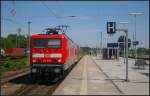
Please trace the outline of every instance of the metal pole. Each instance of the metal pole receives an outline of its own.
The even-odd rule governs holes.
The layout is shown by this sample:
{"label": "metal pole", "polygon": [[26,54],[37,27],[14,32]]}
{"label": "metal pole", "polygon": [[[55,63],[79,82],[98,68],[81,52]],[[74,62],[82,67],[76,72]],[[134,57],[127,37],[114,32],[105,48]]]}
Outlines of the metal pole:
{"label": "metal pole", "polygon": [[28,41],[27,39],[28,43],[27,41],[27,46],[29,54],[28,53],[29,59],[29,63],[30,61],[30,26],[31,22],[29,20],[28,22]]}
{"label": "metal pole", "polygon": [[125,30],[126,36],[126,80],[124,81],[128,81],[128,29]]}
{"label": "metal pole", "polygon": [[18,28],[18,48],[20,48],[20,33]]}
{"label": "metal pole", "polygon": [[117,59],[119,60],[120,55],[119,57],[120,50],[120,46],[119,48],[120,44],[118,41],[118,45],[117,54]]}
{"label": "metal pole", "polygon": [[16,34],[16,49],[17,47],[17,32]]}
{"label": "metal pole", "polygon": [[109,48],[107,48],[108,52],[108,59],[110,59],[109,56]]}
{"label": "metal pole", "polygon": [[20,48],[20,36],[21,28],[18,28],[18,48]]}
{"label": "metal pole", "polygon": [[[128,39],[126,36],[126,32],[123,39],[125,40],[123,40],[124,42],[123,41],[124,51],[123,56],[124,54],[123,58],[124,56],[124,63],[125,65],[126,57],[126,46],[125,48],[126,44],[125,41],[126,43],[126,39]],[[119,23],[123,24],[123,30],[124,32],[128,29],[126,28],[127,26],[125,25],[129,22],[121,22]]]}
{"label": "metal pole", "polygon": [[[134,25],[135,29],[135,32],[133,36],[134,38],[133,42],[137,41],[136,40],[136,16],[139,16],[143,14],[142,12],[131,12],[133,13],[129,13],[129,15],[133,15],[135,19],[135,27]],[[133,45],[135,50],[135,61],[136,63],[137,55],[137,50],[136,45],[137,44]]]}
{"label": "metal pole", "polygon": [[[132,43],[133,47],[132,45],[133,51],[135,48],[134,43],[135,39],[134,35],[135,31],[133,34],[133,39]],[[135,29],[134,28],[134,30],[135,30]]]}
{"label": "metal pole", "polygon": [[102,31],[101,33],[101,37],[100,48],[100,52],[102,55]]}
{"label": "metal pole", "polygon": [[123,41],[124,45],[124,65],[125,63],[126,54],[125,56],[126,53],[126,46],[125,48],[126,44],[125,42],[126,42],[125,36],[126,37],[125,35],[124,37],[124,43]]}
{"label": "metal pole", "polygon": [[28,22],[28,39],[27,46],[29,50],[30,48],[30,26],[31,22],[29,20]]}
{"label": "metal pole", "polygon": [[[125,25],[123,29],[121,29],[125,32],[126,36],[126,38],[125,42],[126,40],[125,51],[126,55],[125,53],[126,61],[125,59],[126,63],[126,76],[125,81],[128,81],[128,29],[127,25],[125,29]],[[123,24],[127,24],[129,22],[122,22]]]}
{"label": "metal pole", "polygon": [[111,58],[113,59],[113,54],[114,56],[113,52],[113,48],[114,49],[112,46],[112,54]]}
{"label": "metal pole", "polygon": [[[134,33],[135,37],[134,35],[134,41],[136,41],[136,15],[134,15],[135,19],[135,35]],[[137,49],[135,44],[135,61],[136,63],[137,55]]]}

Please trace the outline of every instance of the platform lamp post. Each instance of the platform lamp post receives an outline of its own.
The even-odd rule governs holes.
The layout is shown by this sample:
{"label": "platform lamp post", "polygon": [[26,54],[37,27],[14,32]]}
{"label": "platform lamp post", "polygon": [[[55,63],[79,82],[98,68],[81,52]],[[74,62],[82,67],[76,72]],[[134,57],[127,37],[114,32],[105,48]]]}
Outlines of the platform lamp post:
{"label": "platform lamp post", "polygon": [[[125,50],[127,49],[125,49],[126,47],[125,48],[126,44],[125,41],[126,43],[126,37],[125,39],[126,36],[124,34],[124,41],[123,39],[124,43],[123,41],[124,51],[124,65],[125,63],[126,54],[125,56],[126,52]],[[123,29],[127,29],[127,26],[128,22],[121,22],[119,23],[123,25]]]}
{"label": "platform lamp post", "polygon": [[124,81],[128,81],[128,31],[127,27],[124,31],[126,34],[126,51],[125,49],[126,53],[126,80]]}
{"label": "platform lamp post", "polygon": [[[128,22],[119,22],[124,25],[124,28],[121,29],[125,32],[126,36],[126,41],[124,36],[125,44],[125,52],[124,50],[125,54],[126,55],[124,55],[126,59],[124,60],[126,63],[126,77],[125,81],[128,81],[128,27],[127,26]],[[126,25],[126,26],[125,27],[125,25]]]}
{"label": "platform lamp post", "polygon": [[[134,16],[135,19],[134,24],[134,29],[135,31],[133,35],[133,42],[136,42],[136,17],[142,15],[144,13],[138,12],[133,12],[128,14]],[[135,49],[135,61],[136,63],[137,55],[137,51],[136,44],[133,43],[133,49]]]}

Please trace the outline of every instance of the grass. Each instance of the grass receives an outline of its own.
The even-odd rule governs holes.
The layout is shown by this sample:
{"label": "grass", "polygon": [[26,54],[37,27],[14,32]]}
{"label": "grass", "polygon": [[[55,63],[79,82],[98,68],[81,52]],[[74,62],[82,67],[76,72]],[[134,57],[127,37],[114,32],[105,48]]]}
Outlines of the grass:
{"label": "grass", "polygon": [[12,70],[17,70],[29,67],[29,61],[28,57],[24,57],[26,58],[14,60],[9,58],[6,59],[3,64],[5,64],[3,66],[3,70],[9,71]]}

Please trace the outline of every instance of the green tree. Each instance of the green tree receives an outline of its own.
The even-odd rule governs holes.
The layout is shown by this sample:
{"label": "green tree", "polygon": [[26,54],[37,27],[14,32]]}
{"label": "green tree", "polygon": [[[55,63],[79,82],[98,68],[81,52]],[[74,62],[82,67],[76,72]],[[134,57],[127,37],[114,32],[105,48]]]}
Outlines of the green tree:
{"label": "green tree", "polygon": [[[120,36],[118,39],[118,42],[123,42],[127,41],[126,40],[126,36]],[[131,40],[132,39],[128,38],[128,42],[131,42]],[[125,41],[124,41],[124,37],[125,37]]]}
{"label": "green tree", "polygon": [[135,57],[135,50],[133,49],[129,49],[128,55],[132,57]]}
{"label": "green tree", "polygon": [[7,39],[11,40],[14,45],[16,45],[16,37],[17,39],[16,34],[9,34],[7,37]]}
{"label": "green tree", "polygon": [[16,34],[10,34],[6,37],[1,37],[0,40],[0,47],[4,49],[7,48],[16,48],[16,41],[18,44],[18,39],[20,42],[20,48],[26,48],[27,46],[27,39],[24,35],[16,36]]}
{"label": "green tree", "polygon": [[140,46],[137,50],[138,55],[140,56],[141,54],[141,56],[144,55],[148,55],[149,51],[148,53],[148,49],[141,47]]}
{"label": "green tree", "polygon": [[[17,35],[16,37],[16,34],[9,34],[7,38],[11,40],[13,44],[16,45],[16,42],[17,42],[17,47],[18,47],[18,43],[21,43],[19,44],[20,45],[20,48],[26,48],[27,47],[27,38],[24,35],[20,35],[20,36]],[[17,39],[17,40],[16,40]],[[19,40],[19,41],[18,41]]]}
{"label": "green tree", "polygon": [[6,48],[12,48],[16,46],[12,43],[11,39],[5,38],[6,37],[1,37],[0,40],[1,40],[0,44],[1,48],[5,49]]}
{"label": "green tree", "polygon": [[20,47],[22,48],[26,48],[27,46],[27,38],[23,35],[21,35],[20,38]]}

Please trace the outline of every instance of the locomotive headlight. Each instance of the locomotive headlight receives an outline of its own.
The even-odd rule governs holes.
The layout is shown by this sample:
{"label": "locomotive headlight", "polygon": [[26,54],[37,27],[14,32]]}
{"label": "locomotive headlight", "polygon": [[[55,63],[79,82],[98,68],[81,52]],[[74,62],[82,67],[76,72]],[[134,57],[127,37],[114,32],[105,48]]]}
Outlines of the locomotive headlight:
{"label": "locomotive headlight", "polygon": [[62,54],[58,53],[57,53],[50,54],[50,57],[53,58],[61,58],[62,56]]}
{"label": "locomotive headlight", "polygon": [[61,61],[61,59],[56,60],[60,63]]}
{"label": "locomotive headlight", "polygon": [[34,58],[32,62],[35,63],[36,62],[36,58],[35,60]]}

